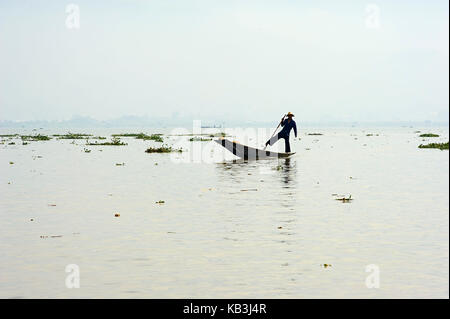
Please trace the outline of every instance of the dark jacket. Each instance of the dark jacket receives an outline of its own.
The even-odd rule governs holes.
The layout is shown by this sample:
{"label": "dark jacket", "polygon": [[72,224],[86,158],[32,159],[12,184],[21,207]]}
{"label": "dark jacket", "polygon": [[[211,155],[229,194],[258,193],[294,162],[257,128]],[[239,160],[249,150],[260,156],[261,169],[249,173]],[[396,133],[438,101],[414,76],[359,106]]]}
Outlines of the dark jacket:
{"label": "dark jacket", "polygon": [[289,137],[289,132],[290,134],[291,129],[294,129],[295,137],[297,137],[297,129],[295,121],[292,118],[289,124],[288,119],[285,119],[281,125],[283,128],[280,133],[280,134],[284,136]]}

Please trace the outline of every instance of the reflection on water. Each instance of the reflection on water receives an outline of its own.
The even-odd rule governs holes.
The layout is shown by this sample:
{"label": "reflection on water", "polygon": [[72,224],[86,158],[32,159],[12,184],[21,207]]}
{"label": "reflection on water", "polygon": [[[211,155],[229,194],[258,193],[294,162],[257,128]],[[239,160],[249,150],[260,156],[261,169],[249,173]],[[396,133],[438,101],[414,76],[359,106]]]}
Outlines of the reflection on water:
{"label": "reflection on water", "polygon": [[[267,239],[267,244],[264,239],[260,244],[272,246],[277,253],[280,261],[279,266],[288,267],[290,263],[285,261],[297,257],[292,255],[295,249],[289,248],[300,242],[295,238],[299,209],[296,205],[297,183],[296,158],[285,158],[283,159],[245,160],[233,160],[216,164],[216,170],[218,177],[218,187],[226,191],[228,201],[234,203],[227,208],[227,214],[231,217],[225,221],[231,223],[242,220],[243,213],[250,217],[252,222],[246,224],[246,229],[252,229],[253,224],[270,228],[271,237],[263,234],[257,227],[250,233],[244,230],[239,232],[235,227],[242,226],[242,223],[231,224],[229,228],[229,235],[225,236],[224,240],[241,241],[247,241],[258,233],[260,238]],[[245,234],[243,238],[237,237],[238,233]]]}
{"label": "reflection on water", "polygon": [[280,161],[282,166],[282,180],[285,185],[285,188],[290,188],[295,187],[295,178],[297,173],[296,166],[296,162],[290,158],[287,158]]}

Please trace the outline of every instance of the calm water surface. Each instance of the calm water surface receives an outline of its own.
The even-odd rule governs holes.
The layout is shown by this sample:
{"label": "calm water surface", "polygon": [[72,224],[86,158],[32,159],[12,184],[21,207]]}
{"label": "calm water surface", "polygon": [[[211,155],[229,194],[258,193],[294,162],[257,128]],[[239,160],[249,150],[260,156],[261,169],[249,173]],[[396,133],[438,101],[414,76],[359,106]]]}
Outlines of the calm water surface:
{"label": "calm water surface", "polygon": [[[233,162],[232,155],[213,142],[188,142],[189,137],[164,137],[168,144],[178,142],[189,151],[179,154],[148,154],[143,151],[155,142],[124,138],[128,146],[86,146],[82,140],[57,140],[34,142],[24,146],[18,138],[15,145],[0,144],[0,298],[7,298],[280,298],[449,298],[449,151],[416,148],[419,144],[431,141],[448,141],[448,127],[422,130],[442,134],[439,138],[421,140],[414,131],[422,128],[352,128],[302,129],[297,140],[292,140],[292,148],[297,152],[291,159]],[[65,285],[67,264],[77,264],[80,269],[80,289],[68,289]],[[376,264],[380,270],[380,288],[368,289],[366,285],[366,265]],[[209,160],[194,162],[194,147],[200,147]],[[76,131],[104,135],[120,133],[124,130],[85,130]],[[348,203],[338,202],[332,194],[351,195],[354,200]],[[149,130],[145,133],[169,133],[169,130]],[[308,136],[306,132],[322,132],[322,136]],[[55,130],[43,130],[39,133],[59,133]],[[13,133],[31,133],[16,129]]]}

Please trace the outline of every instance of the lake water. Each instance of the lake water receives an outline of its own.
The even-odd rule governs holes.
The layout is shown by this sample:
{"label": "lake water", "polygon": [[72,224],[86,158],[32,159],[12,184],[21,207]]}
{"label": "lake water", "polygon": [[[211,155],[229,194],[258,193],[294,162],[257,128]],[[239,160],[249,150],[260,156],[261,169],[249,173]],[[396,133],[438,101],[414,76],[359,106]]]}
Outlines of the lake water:
{"label": "lake water", "polygon": [[[419,144],[434,141],[449,141],[448,127],[425,129],[417,127],[371,128],[334,128],[300,129],[298,140],[291,137],[291,147],[297,153],[289,159],[233,162],[233,155],[214,142],[189,142],[189,136],[164,136],[166,143],[184,147],[187,152],[170,154],[147,154],[144,149],[157,142],[123,138],[128,146],[86,146],[83,140],[58,140],[31,142],[26,146],[17,138],[0,145],[0,298],[345,298],[449,298],[449,152],[432,149],[417,149]],[[73,264],[79,266],[80,288],[66,288],[66,266]],[[75,131],[102,135],[126,132],[120,129],[84,129]],[[168,129],[128,129],[127,132],[175,133]],[[378,274],[379,288],[367,288],[366,278]],[[440,134],[439,138],[420,138],[415,130]],[[38,133],[24,130],[1,129],[2,133]],[[352,197],[350,202],[337,201],[334,194]],[[38,130],[42,134],[62,133],[61,130]],[[246,143],[259,147],[261,142],[250,139]],[[317,131],[324,135],[305,135]],[[244,142],[238,133],[234,139]]]}

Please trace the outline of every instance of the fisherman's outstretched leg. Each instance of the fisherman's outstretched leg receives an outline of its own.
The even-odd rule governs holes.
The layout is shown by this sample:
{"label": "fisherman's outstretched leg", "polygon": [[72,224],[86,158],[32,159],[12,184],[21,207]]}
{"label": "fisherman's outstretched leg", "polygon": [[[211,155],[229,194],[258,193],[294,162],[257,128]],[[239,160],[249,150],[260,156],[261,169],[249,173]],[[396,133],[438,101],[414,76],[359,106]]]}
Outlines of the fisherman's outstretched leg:
{"label": "fisherman's outstretched leg", "polygon": [[284,137],[285,143],[285,151],[286,153],[290,153],[291,151],[290,146],[289,137]]}
{"label": "fisherman's outstretched leg", "polygon": [[272,145],[276,142],[281,138],[280,134],[278,134],[274,136],[269,140],[267,141],[265,145],[267,146],[268,145]]}

